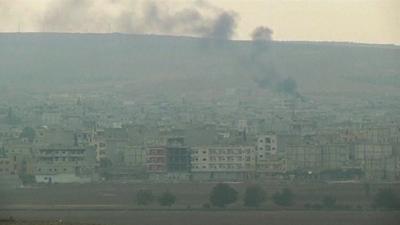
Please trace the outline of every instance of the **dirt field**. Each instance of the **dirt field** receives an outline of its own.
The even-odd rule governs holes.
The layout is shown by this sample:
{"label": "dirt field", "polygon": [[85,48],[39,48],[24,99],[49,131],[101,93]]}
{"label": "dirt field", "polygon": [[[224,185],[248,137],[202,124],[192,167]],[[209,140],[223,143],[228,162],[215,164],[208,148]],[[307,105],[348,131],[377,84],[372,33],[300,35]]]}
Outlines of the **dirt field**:
{"label": "dirt field", "polygon": [[[267,201],[262,210],[246,210],[242,205],[242,195],[236,205],[229,206],[227,211],[202,209],[202,205],[208,201],[209,192],[216,183],[157,184],[108,184],[88,184],[80,185],[76,184],[64,185],[39,186],[35,187],[0,191],[0,219],[11,216],[20,221],[31,221],[27,223],[8,224],[0,223],[0,225],[57,225],[61,224],[68,225],[82,224],[127,225],[261,225],[390,225],[400,225],[400,211],[373,211],[370,207],[371,200],[376,191],[383,188],[391,188],[400,194],[400,184],[371,184],[370,196],[367,195],[363,184],[294,184],[288,185],[276,183],[269,183],[261,184],[269,196]],[[151,189],[156,195],[168,189],[177,196],[177,202],[172,208],[162,208],[155,203],[146,207],[138,206],[135,202],[135,195],[138,189]],[[352,206],[352,211],[322,211],[304,210],[304,203],[320,203],[322,196],[331,195],[337,197],[337,204],[346,204]],[[291,188],[295,194],[295,206],[288,209],[279,208],[273,204],[270,197],[275,191],[285,187]],[[241,195],[246,187],[251,184],[239,183],[230,183]],[[62,219],[62,223],[56,222]],[[39,221],[49,221],[44,223]]]}
{"label": "dirt field", "polygon": [[[169,190],[177,196],[177,202],[174,208],[186,209],[187,207],[196,208],[200,208],[203,204],[208,202],[209,194],[215,183],[196,183],[174,184],[108,184],[85,184],[55,185],[0,191],[0,208],[29,208],[33,207],[40,208],[100,208],[138,208],[135,202],[135,195],[138,189],[151,189],[156,195],[161,193],[166,190]],[[295,193],[295,204],[294,209],[304,209],[304,204],[309,203],[320,203],[324,196],[331,195],[337,197],[337,204],[349,205],[355,208],[360,206],[364,209],[370,207],[373,196],[379,189],[386,188],[391,188],[397,192],[400,197],[400,184],[372,184],[370,190],[370,195],[368,196],[365,191],[364,185],[360,184],[323,184],[319,183],[309,184],[295,184],[287,185],[275,183],[260,184],[266,190],[268,197],[266,204],[263,207],[267,209],[276,209],[276,206],[271,202],[271,197],[274,192],[284,187],[289,187]],[[242,206],[243,193],[246,186],[251,184],[239,183],[230,184],[240,193],[239,200],[235,205],[229,207],[233,208],[237,208]],[[151,208],[160,207],[155,203],[147,207]]]}
{"label": "dirt field", "polygon": [[[70,225],[77,221],[81,224],[127,225],[359,225],[398,225],[400,221],[400,212],[347,212],[301,211],[270,211],[266,212],[260,211],[219,211],[215,212],[195,211],[95,211],[10,211],[6,212],[2,211],[0,217],[6,214],[11,215],[22,220],[37,221],[57,221],[62,219],[63,223],[51,223],[51,225],[63,224]],[[42,225],[42,222],[34,222],[29,225]]]}

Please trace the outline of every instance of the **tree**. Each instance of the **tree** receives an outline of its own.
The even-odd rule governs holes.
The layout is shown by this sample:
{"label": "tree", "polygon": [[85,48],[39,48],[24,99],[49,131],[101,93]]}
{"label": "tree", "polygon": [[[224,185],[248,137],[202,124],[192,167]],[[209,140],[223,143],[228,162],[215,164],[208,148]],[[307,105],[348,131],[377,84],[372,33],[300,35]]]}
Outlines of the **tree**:
{"label": "tree", "polygon": [[136,201],[138,205],[146,205],[154,201],[154,196],[151,190],[139,190],[136,195]]}
{"label": "tree", "polygon": [[34,138],[35,140],[36,134],[36,133],[34,129],[30,127],[25,127],[22,131],[20,135],[20,138],[26,138],[30,141],[28,142],[33,142]]}
{"label": "tree", "polygon": [[333,196],[326,196],[322,199],[322,203],[324,207],[324,208],[331,209],[335,208],[336,206],[336,198]]}
{"label": "tree", "polygon": [[255,186],[250,186],[246,188],[244,200],[244,205],[248,207],[259,207],[266,199],[266,194],[264,190],[259,186],[257,185],[253,185]]}
{"label": "tree", "polygon": [[374,208],[383,209],[400,209],[400,201],[397,195],[390,189],[382,189],[384,190],[380,190],[375,196],[373,202],[373,206]]}
{"label": "tree", "polygon": [[219,184],[218,184],[214,187],[213,188],[210,195],[210,201],[213,206],[221,207],[222,208],[229,204],[233,203],[237,200],[237,196],[238,194],[236,190],[228,185],[228,184],[221,183]]}
{"label": "tree", "polygon": [[163,193],[158,199],[159,204],[162,206],[172,206],[176,201],[176,196],[171,193],[168,191],[167,191]]}
{"label": "tree", "polygon": [[276,192],[273,196],[273,202],[278,205],[281,206],[289,206],[293,205],[294,201],[294,195],[292,191],[290,189],[286,188],[279,192]]}

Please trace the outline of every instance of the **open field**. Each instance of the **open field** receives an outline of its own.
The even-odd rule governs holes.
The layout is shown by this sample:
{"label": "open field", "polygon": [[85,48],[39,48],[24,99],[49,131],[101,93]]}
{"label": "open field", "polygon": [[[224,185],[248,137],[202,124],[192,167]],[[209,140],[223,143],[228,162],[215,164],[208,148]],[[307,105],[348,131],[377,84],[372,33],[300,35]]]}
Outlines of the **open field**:
{"label": "open field", "polygon": [[[196,208],[200,208],[203,204],[208,202],[209,194],[212,188],[217,183],[136,183],[125,184],[115,183],[105,183],[103,184],[80,184],[41,186],[0,191],[0,208],[46,208],[50,207],[63,208],[137,208],[135,197],[136,192],[141,189],[150,189],[157,195],[168,189],[177,196],[177,203],[172,207],[177,209]],[[295,205],[291,208],[298,209],[303,209],[305,203],[320,203],[322,198],[328,195],[335,196],[337,200],[337,204],[348,205],[355,207],[369,208],[373,196],[379,189],[386,188],[390,188],[396,191],[400,195],[400,184],[370,184],[370,194],[368,197],[363,184],[356,183],[336,184],[313,183],[301,184],[283,184],[270,182],[268,183],[260,184],[266,191],[268,195],[267,203],[262,208],[271,209],[277,209],[271,200],[272,194],[281,188],[288,187],[295,193]],[[241,208],[244,190],[250,184],[242,183],[232,183],[231,185],[240,193],[239,200],[232,208]],[[155,203],[147,207],[152,208],[160,207]]]}
{"label": "open field", "polygon": [[[102,184],[82,184],[39,186],[35,187],[0,191],[0,219],[12,216],[19,221],[31,221],[27,223],[21,222],[5,225],[35,225],[47,224],[39,221],[46,221],[53,222],[61,219],[63,223],[69,225],[75,222],[86,224],[127,225],[206,225],[258,225],[262,224],[275,225],[319,225],[323,224],[332,225],[397,225],[400,221],[400,211],[373,211],[370,207],[371,200],[376,191],[383,188],[391,188],[399,194],[400,184],[371,184],[371,192],[369,197],[366,195],[363,184],[350,183],[346,184],[324,184],[320,183],[306,184],[282,184],[270,182],[270,183],[261,184],[268,193],[269,197],[262,210],[249,210],[242,207],[242,195],[236,204],[231,206],[226,210],[202,209],[202,205],[208,201],[208,194],[215,183],[157,184],[153,183],[123,184],[108,183]],[[152,190],[156,195],[166,190],[172,191],[177,197],[177,203],[170,208],[162,208],[155,203],[145,207],[136,205],[134,198],[136,191],[143,188]],[[353,210],[345,211],[326,211],[304,210],[304,203],[320,203],[322,197],[328,195],[336,196],[338,204],[351,205]],[[287,186],[292,189],[296,196],[295,205],[288,210],[275,206],[272,202],[270,197],[275,191]],[[241,195],[248,184],[242,183],[230,183]]]}
{"label": "open field", "polygon": [[[210,211],[114,211],[75,211],[1,211],[0,216],[7,216],[11,215],[21,220],[38,221],[55,221],[62,219],[64,224],[72,224],[76,221],[85,224],[126,225],[226,225],[324,225],[395,225],[399,224],[400,218],[400,212],[351,212],[303,211],[218,211],[214,212]],[[44,223],[38,222],[33,222],[32,225],[39,225]],[[20,225],[18,224],[6,224],[9,225]]]}

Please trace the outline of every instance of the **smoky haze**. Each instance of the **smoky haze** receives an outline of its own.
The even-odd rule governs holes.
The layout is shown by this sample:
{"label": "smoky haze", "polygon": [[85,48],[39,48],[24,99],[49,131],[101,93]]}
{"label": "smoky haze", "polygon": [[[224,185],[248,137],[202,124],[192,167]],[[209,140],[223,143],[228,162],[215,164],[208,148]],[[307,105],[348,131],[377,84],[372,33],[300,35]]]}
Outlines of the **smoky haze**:
{"label": "smoky haze", "polygon": [[255,28],[251,35],[252,39],[252,50],[250,56],[250,65],[255,74],[253,79],[257,83],[260,88],[269,89],[289,95],[294,96],[300,96],[297,90],[297,83],[295,79],[291,77],[286,77],[280,74],[273,60],[272,62],[270,49],[273,41],[273,31],[271,28],[264,26],[259,27]]}
{"label": "smoky haze", "polygon": [[244,5],[263,1],[213,0],[205,1],[167,0],[0,0],[0,23],[3,14],[14,13],[7,7],[18,2],[48,2],[40,15],[27,15],[47,32],[27,33],[22,29],[14,33],[0,33],[0,225],[151,225],[258,225],[265,221],[270,225],[321,225],[321,221],[332,221],[342,225],[399,225],[400,197],[400,91],[400,46],[282,41],[277,41],[268,20],[257,19],[261,26],[247,27],[252,40],[237,40],[236,29],[239,19],[245,15],[215,7],[212,3],[234,1]]}
{"label": "smoky haze", "polygon": [[[163,1],[146,1],[132,0],[115,2],[117,1],[72,0],[64,0],[60,1],[54,1],[40,18],[35,18],[43,32],[89,32],[92,30],[102,30],[106,32],[140,33],[193,36],[220,39],[231,39],[235,34],[238,17],[237,13],[220,9],[205,1],[190,1],[182,8],[175,10],[173,6]],[[104,5],[113,10],[107,11],[97,9]]]}

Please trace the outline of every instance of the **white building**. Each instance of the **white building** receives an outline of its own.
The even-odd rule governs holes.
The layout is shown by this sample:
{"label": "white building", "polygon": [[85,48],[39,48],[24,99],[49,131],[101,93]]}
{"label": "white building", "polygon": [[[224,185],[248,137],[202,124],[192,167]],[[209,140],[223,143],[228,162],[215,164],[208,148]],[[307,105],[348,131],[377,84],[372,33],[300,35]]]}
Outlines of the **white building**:
{"label": "white building", "polygon": [[271,155],[276,155],[277,153],[277,136],[275,135],[262,135],[257,138],[256,148],[257,154],[257,158],[258,160],[262,160],[266,158]]}
{"label": "white building", "polygon": [[255,148],[252,146],[206,146],[202,147],[196,147],[192,148],[191,161],[191,171],[195,179],[197,178],[202,179],[231,179],[233,180],[250,178],[255,171]]}

